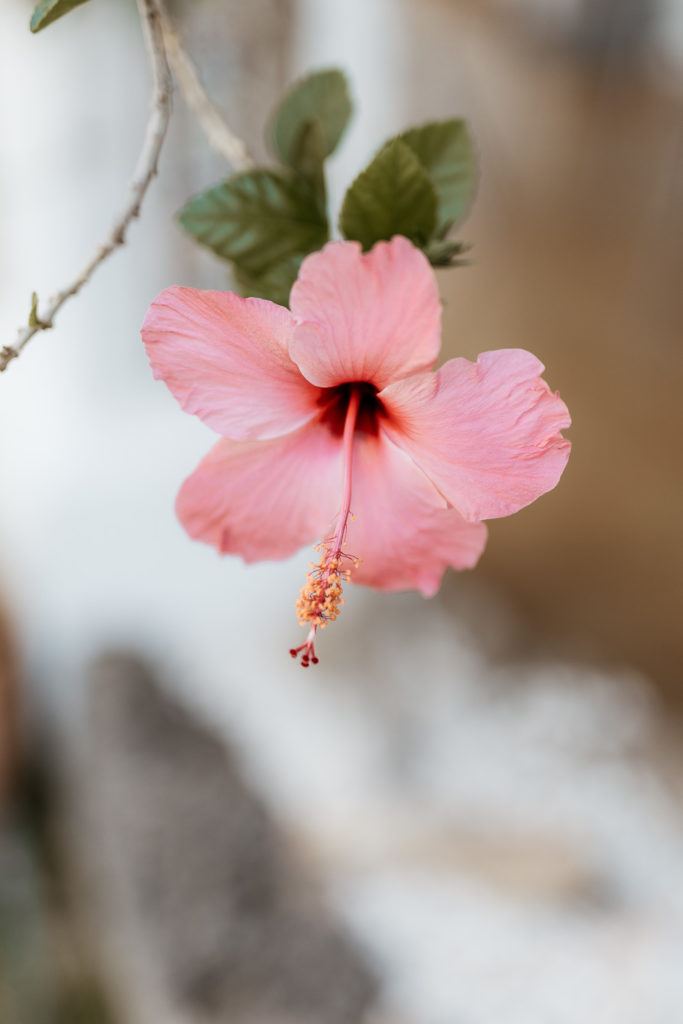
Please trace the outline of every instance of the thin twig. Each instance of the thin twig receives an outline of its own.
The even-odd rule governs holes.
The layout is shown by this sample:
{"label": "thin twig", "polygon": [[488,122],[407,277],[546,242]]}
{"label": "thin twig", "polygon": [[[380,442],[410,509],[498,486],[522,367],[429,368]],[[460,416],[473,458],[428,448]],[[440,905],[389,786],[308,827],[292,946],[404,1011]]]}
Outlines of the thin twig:
{"label": "thin twig", "polygon": [[235,172],[250,170],[254,163],[243,140],[232,131],[217,108],[206,93],[194,64],[182,45],[173,25],[168,16],[164,13],[162,17],[162,24],[169,61],[179,89],[189,109],[194,113],[202,127],[209,143],[214,150],[225,159]]}
{"label": "thin twig", "polygon": [[20,329],[14,346],[6,346],[0,350],[0,372],[4,371],[9,363],[18,356],[31,339],[38,333],[53,327],[55,316],[65,302],[78,293],[101,263],[118,247],[124,244],[127,230],[132,220],[139,216],[141,205],[153,177],[157,174],[159,157],[168,126],[171,110],[172,83],[161,22],[162,15],[161,0],[137,0],[153,82],[150,114],[141,151],[131,183],[128,201],[115,222],[109,235],[97,248],[90,260],[73,282],[50,298],[45,308],[38,311],[33,300],[28,324]]}

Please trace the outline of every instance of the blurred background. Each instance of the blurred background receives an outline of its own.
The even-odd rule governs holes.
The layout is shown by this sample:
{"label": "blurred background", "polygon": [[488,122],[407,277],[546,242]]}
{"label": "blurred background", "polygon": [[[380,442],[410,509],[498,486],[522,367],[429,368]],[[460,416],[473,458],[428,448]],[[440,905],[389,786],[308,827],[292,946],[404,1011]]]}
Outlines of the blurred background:
{"label": "blurred background", "polygon": [[[356,106],[354,122],[328,169],[332,208],[386,136],[439,117],[466,116],[481,152],[478,201],[458,234],[474,244],[470,267],[438,272],[444,303],[444,358],[517,345],[537,353],[573,414],[573,455],[558,489],[512,518],[491,523],[489,546],[476,572],[449,576],[436,599],[349,589],[344,615],[321,643],[321,665],[306,674],[286,656],[298,633],[293,607],[310,555],[248,568],[188,540],[173,516],[174,494],[214,436],[150,377],[138,330],[151,299],[168,284],[229,287],[225,266],[182,234],[173,217],[188,197],[229,174],[178,95],[160,170],[126,244],[0,379],[0,1015],[1,1024],[201,1024],[531,1024],[669,1024],[683,1017],[683,677],[683,480],[680,447],[683,425],[683,14],[678,0],[384,0],[187,0],[170,11],[211,97],[260,160],[268,112],[291,80],[311,69],[337,64],[349,74]],[[0,345],[12,342],[36,289],[42,298],[68,282],[106,232],[122,202],[144,131],[150,83],[133,0],[93,0],[35,38],[26,29],[32,3],[5,0],[0,11]]]}

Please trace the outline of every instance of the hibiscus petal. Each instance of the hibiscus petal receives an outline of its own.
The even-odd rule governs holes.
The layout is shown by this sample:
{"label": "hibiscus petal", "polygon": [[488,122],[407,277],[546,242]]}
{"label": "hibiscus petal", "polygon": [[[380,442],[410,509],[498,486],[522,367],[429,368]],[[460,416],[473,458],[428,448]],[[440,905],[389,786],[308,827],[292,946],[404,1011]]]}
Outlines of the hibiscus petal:
{"label": "hibiscus petal", "polygon": [[239,553],[247,562],[287,557],[306,544],[312,544],[326,534],[338,509],[341,491],[341,443],[317,421],[305,425],[294,433],[271,440],[237,442],[221,438],[182,486],[176,504],[178,517],[190,536],[215,546],[221,553]]}
{"label": "hibiscus petal", "polygon": [[449,361],[436,374],[422,375],[390,386],[379,395],[388,416],[387,431],[414,459],[450,503],[469,521],[501,517],[516,512],[556,485],[567,462],[571,444],[558,433],[572,422],[565,404],[539,376],[545,367],[534,356],[523,350],[510,349],[483,353],[474,364],[462,358]]}
{"label": "hibiscus petal", "polygon": [[142,335],[155,377],[163,379],[184,410],[197,415],[216,431],[234,439],[265,438],[281,435],[301,425],[316,414],[319,391],[305,379],[287,354],[293,327],[293,318],[287,309],[257,298],[243,298],[230,292],[204,291],[189,288],[171,287],[162,292],[152,304],[143,324]]}
{"label": "hibiscus petal", "polygon": [[380,432],[378,436],[359,435],[354,452],[351,508],[355,518],[348,523],[345,550],[363,560],[352,572],[352,581],[388,591],[419,589],[425,597],[433,596],[439,588],[445,569],[449,566],[458,569],[473,568],[486,545],[487,531],[484,523],[468,524],[454,509],[443,506],[432,485],[409,457]]}
{"label": "hibiscus petal", "polygon": [[291,294],[291,308],[297,323],[290,347],[290,354],[308,380],[321,387],[329,387],[348,382],[365,381],[380,389],[393,381],[432,367],[440,349],[441,306],[433,272],[425,256],[405,238],[396,235],[390,242],[381,242],[365,255],[357,242],[333,242],[305,259]]}

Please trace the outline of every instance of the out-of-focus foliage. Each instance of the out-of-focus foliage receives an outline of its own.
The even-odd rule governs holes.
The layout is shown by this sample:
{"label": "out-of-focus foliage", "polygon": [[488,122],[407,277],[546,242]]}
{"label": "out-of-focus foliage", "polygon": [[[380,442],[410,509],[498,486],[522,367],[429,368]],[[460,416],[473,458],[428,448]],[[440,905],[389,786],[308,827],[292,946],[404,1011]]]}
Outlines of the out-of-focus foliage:
{"label": "out-of-focus foliage", "polygon": [[274,113],[271,131],[272,144],[275,154],[288,166],[298,173],[316,180],[321,176],[323,161],[335,151],[344,133],[352,114],[352,106],[345,77],[338,69],[331,69],[308,76],[296,84],[285,97]]}
{"label": "out-of-focus foliage", "polygon": [[297,176],[286,176],[267,170],[260,169],[235,176],[191,199],[179,215],[180,222],[188,232],[222,258],[233,262],[242,287],[247,293],[286,302],[301,259],[306,253],[319,249],[327,241],[329,234],[326,216],[317,199],[314,187],[306,180]]}
{"label": "out-of-focus foliage", "polygon": [[438,267],[446,266],[467,265],[468,261],[458,258],[471,249],[471,244],[462,241],[445,239],[441,240],[437,238],[429,243],[425,248],[425,253],[433,266]]}
{"label": "out-of-focus foliage", "polygon": [[408,146],[398,138],[386,144],[368,167],[355,180],[346,194],[341,213],[340,224],[344,237],[360,241],[364,249],[370,249],[378,240],[387,240],[397,234],[405,236],[419,246],[424,246],[433,234],[436,224],[437,199],[435,190],[423,166]]}
{"label": "out-of-focus foliage", "polygon": [[291,288],[297,276],[303,257],[298,255],[275,264],[267,270],[260,273],[251,274],[238,265],[234,264],[234,272],[235,280],[241,294],[247,296],[253,296],[265,298],[284,306],[288,304]]}
{"label": "out-of-focus foliage", "polygon": [[345,77],[339,70],[325,70],[304,78],[290,90],[273,114],[271,125],[272,147],[285,166],[277,171],[261,168],[236,175],[191,199],[179,213],[179,221],[188,233],[223,259],[232,263],[236,283],[242,294],[261,297],[286,305],[301,262],[306,255],[321,248],[329,237],[323,164],[340,141],[352,112]]}
{"label": "out-of-focus foliage", "polygon": [[[285,305],[304,256],[321,248],[330,236],[323,162],[340,144],[353,110],[343,72],[329,69],[308,75],[293,86],[275,110],[270,123],[269,144],[283,166],[277,171],[261,168],[238,174],[192,198],[179,213],[179,222],[194,239],[233,265],[234,278],[241,294],[259,296]],[[455,119],[421,125],[389,140],[348,189],[341,211],[340,226],[345,238],[359,241],[367,251],[378,241],[402,234],[423,250],[434,266],[455,266],[466,247],[463,242],[445,239],[450,229],[462,220],[474,195],[477,169],[473,143],[463,120]]]}
{"label": "out-of-focus foliage", "polygon": [[424,250],[432,263],[439,266],[455,265],[466,246],[462,242],[444,240],[450,229],[464,218],[475,191],[477,170],[473,143],[464,121],[457,119],[430,123],[411,129],[388,141],[370,164],[355,180],[345,196],[339,225],[346,238],[360,240],[365,249],[396,234],[403,234]]}
{"label": "out-of-focus foliage", "polygon": [[436,233],[441,238],[456,224],[462,220],[473,198],[476,185],[477,168],[473,141],[464,121],[459,118],[446,121],[429,123],[401,134],[400,139],[411,148],[428,174],[436,192],[438,204]]}
{"label": "out-of-focus foliage", "polygon": [[51,24],[75,8],[88,1],[86,0],[43,0],[36,7],[32,15],[30,23],[30,30],[35,33]]}

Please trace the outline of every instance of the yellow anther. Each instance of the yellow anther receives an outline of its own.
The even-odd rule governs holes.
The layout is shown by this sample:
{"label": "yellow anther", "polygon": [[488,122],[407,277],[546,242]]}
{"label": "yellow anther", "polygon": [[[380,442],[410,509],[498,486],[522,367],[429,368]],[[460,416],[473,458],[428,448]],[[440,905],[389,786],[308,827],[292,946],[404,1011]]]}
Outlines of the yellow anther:
{"label": "yellow anther", "polygon": [[[344,602],[342,596],[342,585],[350,579],[351,573],[348,562],[354,567],[357,561],[339,550],[334,550],[327,542],[316,546],[314,550],[322,552],[321,558],[317,564],[309,563],[311,571],[307,573],[305,583],[296,602],[296,613],[301,624],[310,623],[317,627],[324,628],[328,622],[336,619]],[[343,565],[346,559],[347,566]]]}

